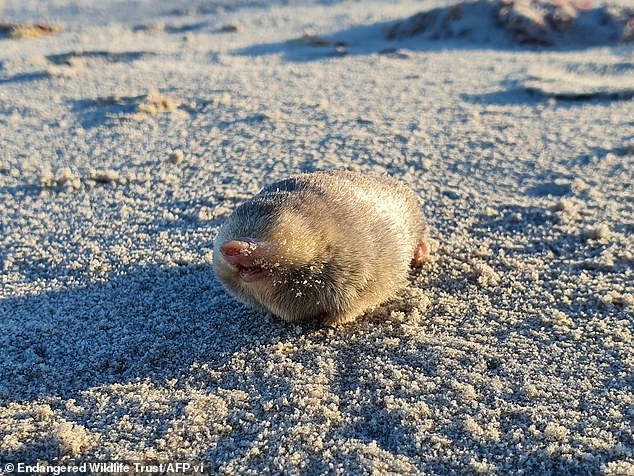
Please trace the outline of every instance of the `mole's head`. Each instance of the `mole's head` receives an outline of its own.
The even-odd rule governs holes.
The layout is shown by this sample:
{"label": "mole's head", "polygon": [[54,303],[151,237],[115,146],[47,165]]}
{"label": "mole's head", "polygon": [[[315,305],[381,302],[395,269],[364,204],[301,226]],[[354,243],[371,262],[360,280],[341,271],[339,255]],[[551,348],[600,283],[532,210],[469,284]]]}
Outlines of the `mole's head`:
{"label": "mole's head", "polygon": [[321,301],[319,295],[324,292],[324,281],[319,279],[327,261],[327,250],[322,230],[290,204],[284,202],[284,194],[269,194],[255,198],[240,206],[223,226],[215,242],[213,261],[215,273],[224,286],[236,297],[246,303],[261,309],[266,309],[288,320],[300,319],[319,314]]}

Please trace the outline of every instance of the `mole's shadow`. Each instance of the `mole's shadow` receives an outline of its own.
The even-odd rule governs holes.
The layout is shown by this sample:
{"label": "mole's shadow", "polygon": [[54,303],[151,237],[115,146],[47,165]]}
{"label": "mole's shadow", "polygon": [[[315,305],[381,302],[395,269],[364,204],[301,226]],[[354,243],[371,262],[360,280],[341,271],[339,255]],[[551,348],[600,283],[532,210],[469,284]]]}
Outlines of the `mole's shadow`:
{"label": "mole's shadow", "polygon": [[3,362],[3,373],[0,383],[0,402],[30,400],[50,396],[61,396],[66,399],[84,390],[95,386],[149,379],[158,382],[177,377],[185,372],[193,362],[202,360],[212,366],[219,364],[223,357],[258,343],[266,342],[267,338],[280,340],[292,328],[277,319],[269,320],[266,315],[248,309],[229,297],[215,279],[210,266],[186,266],[174,268],[152,266],[135,268],[123,276],[101,283],[25,296],[11,297],[0,301],[0,358]]}

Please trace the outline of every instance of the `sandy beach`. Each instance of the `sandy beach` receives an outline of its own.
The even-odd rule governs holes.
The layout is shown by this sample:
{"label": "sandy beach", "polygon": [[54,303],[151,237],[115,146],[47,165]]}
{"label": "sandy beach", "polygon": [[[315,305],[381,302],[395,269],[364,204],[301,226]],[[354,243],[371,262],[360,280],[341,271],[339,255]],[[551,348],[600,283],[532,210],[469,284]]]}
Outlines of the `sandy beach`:
{"label": "sandy beach", "polygon": [[[524,44],[498,24],[481,20],[476,9],[452,10],[445,1],[194,1],[0,0],[0,117],[0,473],[11,474],[5,464],[68,463],[85,461],[202,462],[208,474],[415,474],[634,475],[634,43],[610,35],[626,30],[600,30],[587,45],[559,32],[551,44]],[[303,171],[346,169],[400,178],[420,195],[432,230],[434,260],[411,272],[410,284],[398,297],[355,322],[332,330],[313,323],[292,324],[242,306],[225,292],[211,269],[213,242],[225,217],[268,183]],[[436,9],[439,13],[417,20],[411,15]],[[418,34],[420,23],[435,34]]]}

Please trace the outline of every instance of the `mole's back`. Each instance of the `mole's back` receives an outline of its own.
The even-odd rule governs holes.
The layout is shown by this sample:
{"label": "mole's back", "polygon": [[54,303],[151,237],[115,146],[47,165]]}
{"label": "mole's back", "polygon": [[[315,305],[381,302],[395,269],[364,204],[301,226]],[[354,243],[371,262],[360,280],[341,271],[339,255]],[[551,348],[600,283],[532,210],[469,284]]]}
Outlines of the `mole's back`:
{"label": "mole's back", "polygon": [[336,214],[339,209],[350,220],[357,216],[366,221],[379,220],[375,226],[387,226],[390,232],[398,235],[400,240],[411,241],[426,237],[428,233],[426,222],[423,216],[420,202],[415,193],[401,182],[389,176],[375,176],[341,170],[321,172],[303,174],[274,183],[264,188],[259,195],[267,195],[278,192],[297,193],[315,208],[315,201],[321,201],[331,207],[331,212]]}

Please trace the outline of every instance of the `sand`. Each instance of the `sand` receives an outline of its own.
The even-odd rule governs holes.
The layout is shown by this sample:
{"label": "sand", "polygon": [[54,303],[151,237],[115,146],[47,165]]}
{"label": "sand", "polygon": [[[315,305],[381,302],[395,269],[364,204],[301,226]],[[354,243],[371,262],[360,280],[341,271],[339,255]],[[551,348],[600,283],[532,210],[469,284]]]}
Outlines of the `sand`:
{"label": "sand", "polygon": [[[62,30],[40,38],[0,38],[0,463],[108,461],[202,461],[210,474],[634,474],[634,237],[634,105],[629,78],[634,71],[633,44],[533,49],[507,40],[480,43],[456,37],[441,41],[415,37],[387,41],[381,29],[442,2],[400,0],[391,2],[196,2],[176,1],[130,2],[5,0],[0,3],[1,21],[55,24]],[[295,324],[242,307],[222,290],[211,269],[212,243],[225,216],[264,185],[299,171],[344,168],[399,177],[421,194],[433,230],[435,261],[412,273],[410,286],[398,297],[356,323],[335,330]],[[325,40],[293,41],[308,36]]]}

